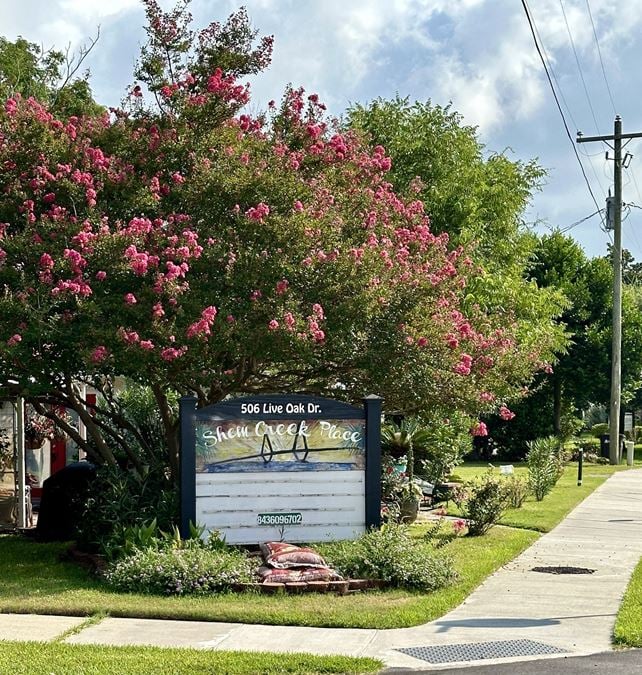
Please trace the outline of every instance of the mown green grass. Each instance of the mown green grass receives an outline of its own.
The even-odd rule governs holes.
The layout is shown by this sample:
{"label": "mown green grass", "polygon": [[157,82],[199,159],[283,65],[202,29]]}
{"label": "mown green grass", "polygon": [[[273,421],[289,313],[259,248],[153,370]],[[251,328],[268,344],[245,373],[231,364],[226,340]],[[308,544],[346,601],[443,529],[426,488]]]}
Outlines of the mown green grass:
{"label": "mown green grass", "polygon": [[[505,526],[534,530],[540,532],[549,532],[574,508],[615,472],[628,469],[625,465],[616,466],[593,464],[584,464],[582,486],[577,486],[577,463],[569,463],[566,467],[563,475],[553,489],[541,502],[537,502],[532,496],[527,499],[520,509],[508,509],[500,521]],[[490,466],[486,463],[469,463],[456,468],[455,473],[463,480],[469,480],[487,471]],[[515,463],[515,475],[526,478],[527,470],[525,464]],[[451,502],[448,508],[449,513],[458,514],[457,508]]]}
{"label": "mown green grass", "polygon": [[0,642],[0,672],[15,675],[45,673],[53,675],[144,675],[215,674],[238,675],[280,674],[371,673],[380,671],[384,664],[374,659],[337,656],[318,656],[306,654],[285,654],[213,651],[188,649],[145,647],[119,647],[33,642]]}
{"label": "mown green grass", "polygon": [[417,625],[437,618],[456,606],[493,571],[511,560],[535,540],[538,535],[529,531],[495,527],[487,536],[479,538],[458,538],[444,549],[445,554],[451,556],[460,578],[453,586],[428,594],[399,590],[390,590],[342,596],[327,594],[309,594],[301,596],[272,596],[250,593],[233,593],[204,597],[164,597],[116,593],[76,565],[59,559],[66,546],[58,544],[40,544],[14,536],[0,536],[0,612],[73,615],[80,616],[104,613],[114,616],[336,627],[393,628]]}
{"label": "mown green grass", "polygon": [[619,645],[631,647],[642,647],[642,559],[636,567],[631,578],[618,613],[614,630],[614,643]]}

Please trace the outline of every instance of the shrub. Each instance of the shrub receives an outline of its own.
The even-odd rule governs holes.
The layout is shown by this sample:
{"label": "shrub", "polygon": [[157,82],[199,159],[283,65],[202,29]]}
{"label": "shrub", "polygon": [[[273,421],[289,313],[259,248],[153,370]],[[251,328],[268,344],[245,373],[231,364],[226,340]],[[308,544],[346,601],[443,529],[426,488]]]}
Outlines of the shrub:
{"label": "shrub", "polygon": [[553,436],[542,438],[529,442],[529,450],[526,458],[528,469],[528,479],[530,488],[537,501],[541,501],[552,489],[561,475],[563,468],[560,468],[559,441]]}
{"label": "shrub", "polygon": [[355,541],[334,542],[320,545],[318,549],[330,566],[334,567],[344,577],[380,579],[395,587],[412,588],[429,591],[446,586],[457,577],[450,560],[442,556],[437,556],[429,543],[412,538],[407,527],[390,523],[382,526],[381,530],[371,530]]}
{"label": "shrub", "polygon": [[530,493],[528,482],[527,480],[515,475],[505,477],[505,483],[508,505],[512,508],[520,508]]}
{"label": "shrub", "polygon": [[492,471],[455,489],[453,499],[461,510],[463,516],[468,522],[468,535],[477,536],[485,534],[493,525],[497,523],[508,506],[508,492],[507,481],[501,477],[496,475]]}
{"label": "shrub", "polygon": [[188,548],[184,549],[168,548],[160,550],[150,548],[134,553],[112,564],[105,573],[107,583],[120,591],[168,595],[205,594],[230,590],[234,584],[253,581],[255,564],[245,554],[232,549],[225,551],[213,551],[202,548]]}
{"label": "shrub", "polygon": [[589,437],[583,437],[578,439],[577,444],[577,449],[583,449],[585,453],[591,452],[595,453],[599,453],[601,448],[601,443],[599,438]]}
{"label": "shrub", "polygon": [[110,557],[116,557],[125,546],[128,538],[132,536],[131,528],[142,527],[155,519],[159,529],[170,531],[178,516],[177,492],[167,478],[161,467],[154,467],[143,477],[132,471],[125,471],[117,467],[103,466],[98,470],[96,478],[92,484],[91,495],[86,503],[85,510],[79,525],[78,544],[83,549],[103,553]]}
{"label": "shrub", "polygon": [[608,423],[599,423],[591,426],[591,431],[592,435],[596,438],[609,433],[609,427]]}

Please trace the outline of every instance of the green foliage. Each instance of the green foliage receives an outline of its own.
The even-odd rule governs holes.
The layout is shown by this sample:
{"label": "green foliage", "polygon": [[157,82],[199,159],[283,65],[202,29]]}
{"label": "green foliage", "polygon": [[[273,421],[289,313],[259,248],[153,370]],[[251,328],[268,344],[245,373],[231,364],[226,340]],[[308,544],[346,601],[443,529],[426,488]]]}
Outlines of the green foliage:
{"label": "green foliage", "polygon": [[454,411],[448,419],[439,419],[427,426],[425,439],[422,447],[414,451],[420,466],[419,473],[423,479],[433,484],[437,484],[446,480],[453,470],[457,466],[463,461],[463,456],[471,450],[471,440],[469,432],[471,424],[471,419]]}
{"label": "green foliage", "polygon": [[599,423],[591,426],[591,432],[593,436],[598,440],[601,436],[609,433],[609,427],[608,423]]}
{"label": "green foliage", "polygon": [[392,586],[432,591],[450,584],[456,577],[451,561],[441,556],[436,556],[432,547],[424,541],[413,538],[405,525],[385,524],[378,530],[371,530],[355,541],[334,542],[321,545],[317,548],[329,564],[345,577],[382,579]]}
{"label": "green foliage", "polygon": [[183,548],[170,547],[158,549],[152,547],[140,550],[113,563],[104,574],[108,584],[121,591],[167,595],[206,594],[231,590],[235,584],[252,582],[254,565],[244,553],[231,549],[224,551],[212,551],[201,547]]}
{"label": "green foliage", "polygon": [[[520,344],[530,345],[542,353],[541,362],[550,361],[566,342],[562,326],[551,320],[560,315],[565,300],[556,289],[540,287],[525,277],[524,272],[537,240],[524,225],[524,212],[534,192],[540,188],[546,172],[534,161],[524,162],[511,160],[506,154],[488,153],[480,141],[475,127],[464,125],[462,117],[449,106],[443,107],[430,102],[413,102],[398,97],[393,100],[378,99],[367,105],[354,105],[348,112],[348,124],[371,140],[372,145],[383,145],[393,158],[389,178],[397,191],[406,196],[421,199],[431,220],[431,227],[438,232],[446,232],[453,243],[474,247],[475,262],[485,272],[467,285],[467,302],[498,316],[510,315],[519,335]],[[519,398],[514,391],[505,401]]]}
{"label": "green foliage", "polygon": [[124,471],[119,468],[106,465],[99,469],[79,525],[78,543],[83,549],[101,552],[111,557],[117,557],[124,549],[131,550],[154,538],[158,529],[170,532],[178,516],[177,492],[164,473],[158,470],[151,470],[143,477],[132,471]]}
{"label": "green foliage", "polygon": [[537,501],[542,501],[547,494],[553,489],[563,470],[563,464],[560,458],[560,441],[554,437],[548,437],[535,440],[529,443],[529,449],[526,459],[528,470],[528,480],[530,488]]}
{"label": "green foliage", "polygon": [[86,48],[82,47],[79,54],[71,57],[73,63],[70,63],[62,52],[54,49],[44,50],[36,44],[19,37],[13,42],[0,36],[0,97],[3,101],[12,96],[19,94],[26,98],[30,97],[49,104],[52,110],[64,117],[92,114],[100,114],[104,109],[94,102],[87,78],[89,73],[85,73],[80,77],[63,78],[63,71],[67,72],[67,64],[73,69]]}
{"label": "green foliage", "polygon": [[473,536],[479,536],[484,534],[495,524],[499,521],[504,512],[508,508],[509,490],[505,479],[490,471],[481,476],[457,488],[454,493],[454,501],[460,509],[463,517],[468,521],[468,535]]}

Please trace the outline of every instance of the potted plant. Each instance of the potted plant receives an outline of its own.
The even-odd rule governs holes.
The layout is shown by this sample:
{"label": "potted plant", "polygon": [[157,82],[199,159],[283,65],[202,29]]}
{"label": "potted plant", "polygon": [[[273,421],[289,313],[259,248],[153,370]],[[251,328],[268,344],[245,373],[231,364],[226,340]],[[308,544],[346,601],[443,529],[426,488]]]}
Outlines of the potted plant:
{"label": "potted plant", "polygon": [[[410,523],[417,519],[422,492],[420,487],[414,480],[414,453],[415,441],[422,441],[426,435],[427,431],[418,420],[402,420],[401,425],[386,425],[382,431],[382,449],[393,458],[393,470],[398,474],[400,479],[395,488],[395,499],[399,506],[400,522]],[[406,464],[405,472],[397,471],[404,459]]]}

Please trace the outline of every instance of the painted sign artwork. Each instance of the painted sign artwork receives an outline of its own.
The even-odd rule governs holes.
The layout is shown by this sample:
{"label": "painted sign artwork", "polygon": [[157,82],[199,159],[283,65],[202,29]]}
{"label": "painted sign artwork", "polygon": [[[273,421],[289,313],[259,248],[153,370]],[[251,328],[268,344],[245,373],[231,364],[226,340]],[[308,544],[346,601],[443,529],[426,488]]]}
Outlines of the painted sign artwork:
{"label": "painted sign artwork", "polygon": [[256,472],[352,470],[365,468],[365,427],[363,419],[301,419],[303,412],[297,411],[292,420],[282,416],[273,419],[268,415],[262,419],[224,419],[216,416],[196,421],[195,435],[196,445],[196,471],[200,473],[241,473]]}

